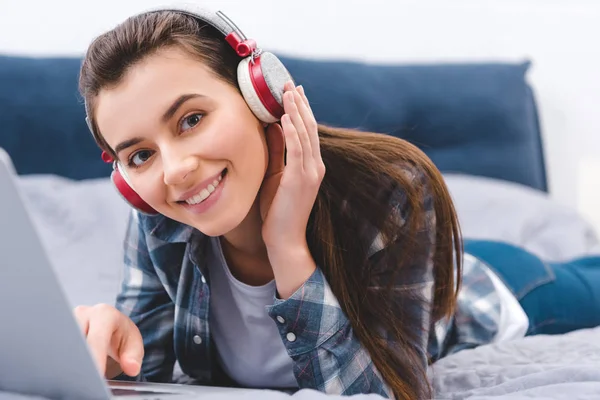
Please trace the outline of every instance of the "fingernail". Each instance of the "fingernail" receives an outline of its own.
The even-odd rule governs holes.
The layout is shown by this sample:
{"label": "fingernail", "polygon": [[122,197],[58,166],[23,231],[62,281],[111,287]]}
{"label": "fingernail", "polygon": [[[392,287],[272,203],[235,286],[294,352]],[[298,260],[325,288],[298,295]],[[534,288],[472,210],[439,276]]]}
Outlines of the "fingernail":
{"label": "fingernail", "polygon": [[301,91],[301,94],[304,94],[304,89],[302,85],[299,85],[301,86],[297,86],[299,87],[297,88],[300,93]]}
{"label": "fingernail", "polygon": [[293,92],[291,96],[289,96],[290,101],[293,103],[295,103],[294,95]]}

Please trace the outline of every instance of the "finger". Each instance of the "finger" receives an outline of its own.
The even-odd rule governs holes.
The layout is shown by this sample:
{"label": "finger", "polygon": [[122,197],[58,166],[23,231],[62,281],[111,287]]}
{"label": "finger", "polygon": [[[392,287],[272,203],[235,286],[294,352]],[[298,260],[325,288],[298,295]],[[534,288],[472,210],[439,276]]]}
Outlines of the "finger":
{"label": "finger", "polygon": [[128,328],[120,341],[119,347],[116,351],[121,368],[126,375],[135,376],[139,374],[141,370],[141,367],[144,355],[144,348],[142,336],[138,328],[130,321]]}
{"label": "finger", "polygon": [[283,131],[285,137],[286,153],[287,158],[286,163],[286,168],[289,168],[296,173],[302,173],[302,147],[298,135],[289,115],[288,114],[284,114],[281,119]]}
{"label": "finger", "polygon": [[87,338],[87,342],[101,374],[104,375],[106,371],[106,361],[109,354],[109,350],[111,346],[111,340],[115,329],[113,322],[105,318],[95,318],[90,321]]}
{"label": "finger", "polygon": [[74,309],[74,315],[77,322],[80,328],[84,335],[85,336],[87,336],[89,328],[89,317],[88,315],[89,307],[83,306],[79,306]]}
{"label": "finger", "polygon": [[269,154],[268,165],[266,175],[268,177],[274,175],[283,171],[285,164],[285,140],[282,128],[279,124],[274,123],[267,126],[266,135],[267,145]]}
{"label": "finger", "polygon": [[302,118],[307,131],[308,137],[310,144],[311,152],[314,160],[320,160],[321,157],[319,145],[318,126],[313,114],[310,108],[307,104],[307,98],[302,96],[303,88],[299,86],[296,91],[296,96],[297,100],[296,102],[301,118]]}
{"label": "finger", "polygon": [[311,107],[302,85],[301,85],[297,87],[297,89],[302,99],[304,104],[308,109],[309,110],[311,115],[313,118],[314,120],[314,115]]}
{"label": "finger", "polygon": [[[295,128],[302,150],[302,166],[303,170],[308,170],[312,168],[314,164],[310,142],[307,130],[301,115],[300,114],[298,106],[302,104],[301,100],[295,89],[293,89],[286,93],[286,110]],[[296,100],[299,102],[297,106]]]}
{"label": "finger", "polygon": [[295,86],[292,80],[288,80],[284,85],[284,95],[285,93],[285,92],[293,90]]}
{"label": "finger", "polygon": [[314,114],[306,96],[303,87],[299,86],[297,90],[300,95],[302,99],[303,107],[300,107],[300,110],[306,125],[309,132],[309,139],[311,143],[311,147],[313,156],[315,160],[321,160],[320,145],[318,130],[318,124],[314,116]]}

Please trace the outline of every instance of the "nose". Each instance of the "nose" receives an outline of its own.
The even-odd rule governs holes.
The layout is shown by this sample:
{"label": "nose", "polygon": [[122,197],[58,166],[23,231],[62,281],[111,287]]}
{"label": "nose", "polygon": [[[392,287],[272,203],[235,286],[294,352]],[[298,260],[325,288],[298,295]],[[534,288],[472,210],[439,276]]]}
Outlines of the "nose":
{"label": "nose", "polygon": [[167,185],[177,185],[183,183],[191,172],[198,168],[198,163],[195,157],[191,156],[184,156],[172,154],[167,155],[163,152],[163,165],[164,183]]}

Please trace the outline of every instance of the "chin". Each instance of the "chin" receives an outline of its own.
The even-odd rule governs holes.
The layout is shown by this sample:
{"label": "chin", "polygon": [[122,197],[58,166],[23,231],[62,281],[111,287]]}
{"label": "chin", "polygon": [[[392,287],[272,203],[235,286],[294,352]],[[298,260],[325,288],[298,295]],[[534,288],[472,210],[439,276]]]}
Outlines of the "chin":
{"label": "chin", "polygon": [[199,218],[186,218],[182,222],[195,228],[205,235],[213,237],[223,236],[232,231],[242,224],[248,213],[238,209],[234,212],[229,212],[225,215],[221,214],[212,218],[202,218],[202,221],[199,221]]}
{"label": "chin", "polygon": [[231,221],[214,221],[215,223],[190,224],[197,229],[206,236],[215,237],[223,236],[234,229],[239,226],[240,222]]}

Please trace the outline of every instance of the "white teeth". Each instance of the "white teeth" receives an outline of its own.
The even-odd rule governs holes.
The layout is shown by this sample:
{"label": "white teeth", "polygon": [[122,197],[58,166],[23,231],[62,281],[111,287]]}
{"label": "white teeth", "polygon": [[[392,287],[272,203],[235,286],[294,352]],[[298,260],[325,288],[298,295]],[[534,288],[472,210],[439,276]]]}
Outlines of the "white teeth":
{"label": "white teeth", "polygon": [[199,203],[203,201],[210,196],[210,194],[214,192],[222,180],[222,176],[220,176],[216,179],[199,193],[189,199],[185,200],[187,204],[194,205]]}
{"label": "white teeth", "polygon": [[188,199],[187,202],[189,204],[196,204],[202,201],[202,199],[200,195],[195,195],[197,196],[192,197],[192,199]]}
{"label": "white teeth", "polygon": [[207,189],[203,189],[200,193],[201,200],[205,200],[210,194],[210,193]]}

